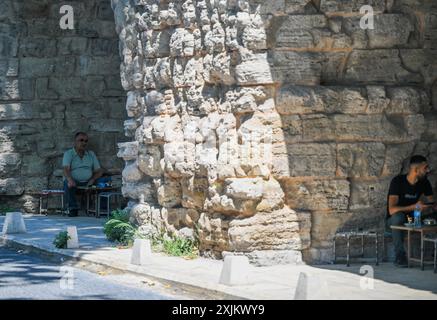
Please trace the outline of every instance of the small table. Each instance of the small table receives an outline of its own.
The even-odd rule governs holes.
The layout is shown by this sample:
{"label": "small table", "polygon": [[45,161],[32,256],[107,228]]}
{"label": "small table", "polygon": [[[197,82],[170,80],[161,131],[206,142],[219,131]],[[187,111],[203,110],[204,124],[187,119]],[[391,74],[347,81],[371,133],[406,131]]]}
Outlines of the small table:
{"label": "small table", "polygon": [[[411,262],[415,262],[420,263],[422,271],[424,268],[424,264],[432,264],[433,262],[428,261],[424,261],[424,235],[437,232],[437,226],[428,226],[422,225],[421,227],[397,226],[391,226],[392,229],[407,231],[407,251],[408,267],[410,267]],[[421,258],[419,259],[411,257],[411,232],[416,232],[420,233],[421,237]]]}
{"label": "small table", "polygon": [[[84,191],[86,195],[86,213],[88,216],[91,212],[92,213],[96,216],[98,215],[99,208],[98,207],[99,203],[98,198],[98,194],[102,192],[107,192],[117,190],[117,188],[111,186],[107,187],[85,186],[78,186],[77,189],[80,190]],[[91,201],[90,201],[92,197],[94,200],[94,209],[92,209],[90,205]]]}

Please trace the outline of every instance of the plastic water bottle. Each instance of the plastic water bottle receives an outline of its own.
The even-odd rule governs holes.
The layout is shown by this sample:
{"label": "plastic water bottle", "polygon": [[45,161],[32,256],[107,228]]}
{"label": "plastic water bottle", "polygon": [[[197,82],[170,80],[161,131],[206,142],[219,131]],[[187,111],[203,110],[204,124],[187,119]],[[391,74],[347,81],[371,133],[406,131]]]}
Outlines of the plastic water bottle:
{"label": "plastic water bottle", "polygon": [[417,204],[416,207],[414,211],[414,226],[417,227],[421,227],[421,213],[420,208]]}

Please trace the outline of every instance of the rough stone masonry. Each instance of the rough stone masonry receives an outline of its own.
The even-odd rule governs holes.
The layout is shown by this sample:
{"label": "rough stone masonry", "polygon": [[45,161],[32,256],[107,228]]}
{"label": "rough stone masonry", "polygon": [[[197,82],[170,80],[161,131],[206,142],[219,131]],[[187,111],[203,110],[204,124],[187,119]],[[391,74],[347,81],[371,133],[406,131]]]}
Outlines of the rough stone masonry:
{"label": "rough stone masonry", "polygon": [[[107,166],[115,165],[115,142],[130,141],[119,144],[118,156],[124,159],[123,194],[130,199],[132,218],[145,234],[166,231],[187,237],[199,237],[201,254],[219,258],[228,253],[245,254],[254,262],[262,265],[289,262],[323,262],[332,259],[332,238],[337,229],[379,226],[385,211],[386,193],[390,179],[405,168],[405,160],[415,152],[429,157],[432,166],[437,168],[437,3],[432,0],[182,0],[175,1],[133,0],[69,1],[77,13],[78,26],[73,35],[57,29],[59,6],[65,2],[26,0],[2,0],[0,4],[0,185],[1,202],[16,196],[27,204],[33,187],[56,186],[55,172],[71,133],[77,129],[91,129],[98,137],[96,145]],[[360,7],[371,4],[375,15],[373,31],[360,29]],[[436,188],[436,174],[429,177]]]}
{"label": "rough stone masonry", "polygon": [[[197,235],[202,254],[219,257],[228,252],[245,254],[259,264],[307,261],[326,261],[331,258],[332,238],[337,229],[347,227],[363,227],[380,224],[385,210],[385,200],[389,179],[402,170],[404,161],[415,151],[431,157],[432,164],[437,164],[436,87],[437,5],[431,1],[297,0],[260,1],[212,0],[159,1],[149,0],[112,0],[122,57],[121,76],[123,87],[128,93],[126,108],[129,118],[125,123],[125,132],[133,141],[121,144],[119,154],[126,162],[123,174],[123,193],[132,200],[132,218],[148,233],[162,229],[184,236]],[[375,29],[366,31],[360,28],[360,6],[371,4],[375,13]]]}

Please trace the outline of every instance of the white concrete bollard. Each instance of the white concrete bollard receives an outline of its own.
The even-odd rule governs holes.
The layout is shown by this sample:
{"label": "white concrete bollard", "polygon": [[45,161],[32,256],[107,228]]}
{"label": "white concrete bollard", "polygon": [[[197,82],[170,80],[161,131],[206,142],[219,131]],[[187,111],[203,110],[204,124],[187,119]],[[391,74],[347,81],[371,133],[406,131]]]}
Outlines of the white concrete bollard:
{"label": "white concrete bollard", "polygon": [[68,236],[71,238],[67,240],[67,248],[70,249],[74,249],[79,248],[79,243],[77,230],[76,226],[68,226],[67,229]]}
{"label": "white concrete bollard", "polygon": [[131,262],[131,264],[138,265],[142,265],[146,264],[150,260],[152,253],[150,240],[144,239],[135,239],[132,251]]}
{"label": "white concrete bollard", "polygon": [[23,217],[21,212],[8,212],[5,219],[2,232],[4,233],[2,234],[26,233],[26,228]]}
{"label": "white concrete bollard", "polygon": [[220,278],[219,283],[230,286],[237,285],[244,285],[249,283],[249,272],[250,266],[248,258],[245,256],[233,256],[229,255],[225,257],[224,262]]}

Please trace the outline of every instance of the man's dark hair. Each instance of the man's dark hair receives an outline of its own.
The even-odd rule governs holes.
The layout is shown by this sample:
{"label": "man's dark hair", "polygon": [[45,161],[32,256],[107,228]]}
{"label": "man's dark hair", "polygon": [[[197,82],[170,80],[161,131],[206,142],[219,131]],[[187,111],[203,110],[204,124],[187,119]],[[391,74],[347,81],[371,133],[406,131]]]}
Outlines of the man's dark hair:
{"label": "man's dark hair", "polygon": [[83,132],[78,132],[76,133],[74,138],[76,139],[78,136],[83,135],[87,136],[87,133]]}
{"label": "man's dark hair", "polygon": [[411,157],[410,161],[410,165],[418,164],[422,163],[427,162],[427,161],[426,157],[425,157],[421,155],[415,155]]}

